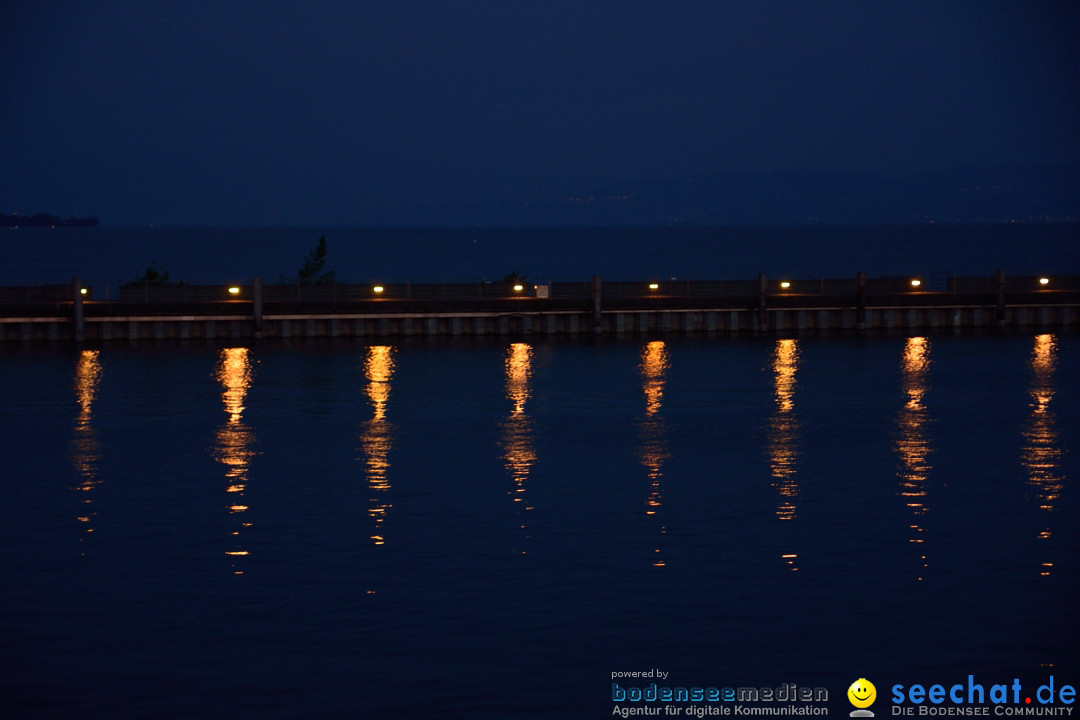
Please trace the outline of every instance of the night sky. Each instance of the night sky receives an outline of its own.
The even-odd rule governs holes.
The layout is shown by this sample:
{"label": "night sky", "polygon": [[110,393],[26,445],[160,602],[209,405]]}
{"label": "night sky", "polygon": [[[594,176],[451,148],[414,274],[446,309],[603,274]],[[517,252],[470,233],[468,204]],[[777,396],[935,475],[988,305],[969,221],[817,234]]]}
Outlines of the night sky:
{"label": "night sky", "polygon": [[108,225],[351,225],[386,210],[467,201],[546,199],[626,180],[689,176],[720,171],[806,169],[868,172],[887,177],[959,166],[1080,162],[1080,3],[1031,0],[703,0],[443,1],[105,0],[78,2],[8,0],[0,4],[0,212],[97,215]]}

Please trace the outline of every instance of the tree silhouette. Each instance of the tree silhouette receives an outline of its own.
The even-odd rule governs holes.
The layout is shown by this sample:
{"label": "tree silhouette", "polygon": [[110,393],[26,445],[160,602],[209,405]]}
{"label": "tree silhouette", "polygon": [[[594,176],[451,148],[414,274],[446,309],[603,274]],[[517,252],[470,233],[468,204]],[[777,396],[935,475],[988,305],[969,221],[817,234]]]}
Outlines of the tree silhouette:
{"label": "tree silhouette", "polygon": [[527,279],[526,275],[518,270],[514,270],[503,278],[503,283],[525,283]]}
{"label": "tree silhouette", "polygon": [[157,260],[153,260],[140,277],[138,276],[127,284],[137,284],[153,286],[162,286],[169,285],[169,274],[166,266],[157,267]]}
{"label": "tree silhouette", "polygon": [[297,274],[296,283],[303,285],[317,285],[332,284],[336,282],[336,276],[334,271],[325,269],[327,253],[326,237],[321,235],[315,248],[308,253]]}

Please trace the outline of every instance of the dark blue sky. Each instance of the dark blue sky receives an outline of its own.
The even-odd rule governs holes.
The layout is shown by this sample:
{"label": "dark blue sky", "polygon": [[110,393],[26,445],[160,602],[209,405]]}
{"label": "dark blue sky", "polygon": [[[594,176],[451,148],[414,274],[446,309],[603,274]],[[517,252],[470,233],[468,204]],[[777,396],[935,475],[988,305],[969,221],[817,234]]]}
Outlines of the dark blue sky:
{"label": "dark blue sky", "polygon": [[1077,162],[1080,152],[1080,3],[1031,0],[664,0],[507,2],[503,0],[431,1],[113,0],[73,1],[0,2],[0,212],[99,215],[109,225],[275,225],[352,224],[390,208],[473,200],[550,198],[629,179],[683,176],[729,170],[819,169],[860,171],[892,176],[959,165]]}

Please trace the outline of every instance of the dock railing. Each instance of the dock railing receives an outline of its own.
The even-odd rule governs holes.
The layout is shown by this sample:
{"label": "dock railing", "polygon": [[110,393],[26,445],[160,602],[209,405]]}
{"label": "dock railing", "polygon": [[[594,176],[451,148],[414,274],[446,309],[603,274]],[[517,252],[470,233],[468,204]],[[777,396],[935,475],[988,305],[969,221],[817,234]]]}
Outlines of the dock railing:
{"label": "dock railing", "polygon": [[530,332],[538,326],[548,333],[621,332],[655,329],[712,330],[863,329],[910,327],[981,327],[1037,324],[1071,326],[1080,323],[1080,276],[1009,276],[1001,271],[989,277],[924,276],[867,276],[861,272],[853,278],[779,278],[760,275],[755,279],[603,281],[598,275],[587,281],[534,284],[502,282],[438,283],[263,284],[258,277],[248,283],[208,285],[130,283],[120,287],[117,298],[97,299],[93,287],[76,278],[68,285],[0,287],[0,340],[172,337],[244,337],[287,336],[298,331],[310,336],[411,333],[436,334]]}
{"label": "dock railing", "polygon": [[[408,283],[260,284],[262,303],[343,303],[384,300],[440,302],[519,299],[591,300],[594,290],[593,279],[578,281],[554,281],[541,284],[500,282]],[[859,292],[857,278],[792,278],[760,276],[756,279],[685,280],[679,279],[602,281],[602,293],[605,300],[644,300],[650,298],[716,299],[756,298],[763,293],[767,298],[830,297],[856,296]],[[60,284],[27,286],[0,286],[0,309],[21,306],[55,306],[73,302],[77,292],[85,302],[104,301],[120,304],[197,304],[252,301],[255,282],[210,285],[127,283],[107,293],[97,293],[91,285]],[[947,275],[866,277],[862,292],[868,299],[877,296],[923,297],[928,296],[1046,294],[1080,292],[1080,276],[1011,276],[1001,273],[989,276],[968,277]]]}

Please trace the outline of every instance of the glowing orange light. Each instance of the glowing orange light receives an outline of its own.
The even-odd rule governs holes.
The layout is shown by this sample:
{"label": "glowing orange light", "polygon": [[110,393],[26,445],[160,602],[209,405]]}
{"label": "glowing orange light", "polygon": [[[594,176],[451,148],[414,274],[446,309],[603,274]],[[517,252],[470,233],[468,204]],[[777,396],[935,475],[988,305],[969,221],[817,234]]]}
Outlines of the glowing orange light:
{"label": "glowing orange light", "polygon": [[80,288],[80,294],[83,295],[87,295],[88,293],[88,289],[86,288]]}
{"label": "glowing orange light", "polygon": [[519,292],[523,291],[524,287],[522,284],[516,284],[512,287],[515,292]]}
{"label": "glowing orange light", "polygon": [[369,346],[365,366],[365,374],[368,381],[366,392],[373,406],[373,417],[364,423],[360,437],[369,489],[377,494],[371,496],[367,516],[373,518],[375,526],[370,537],[374,545],[385,545],[386,540],[383,531],[383,525],[393,504],[378,496],[391,490],[388,472],[391,466],[389,459],[393,443],[393,425],[386,419],[387,407],[391,392],[391,383],[395,367],[393,346]]}
{"label": "glowing orange light", "polygon": [[[1064,452],[1060,445],[1060,431],[1053,407],[1056,392],[1057,344],[1055,334],[1042,334],[1035,337],[1035,344],[1030,364],[1032,379],[1029,391],[1031,414],[1023,430],[1024,444],[1020,461],[1028,472],[1028,485],[1033,488],[1038,507],[1047,513],[1046,526],[1036,537],[1043,540],[1051,538],[1050,518],[1061,496],[1065,477],[1062,471],[1061,462]],[[1048,565],[1042,574],[1050,574]]]}
{"label": "glowing orange light", "polygon": [[920,287],[922,283],[923,282],[919,279],[911,279],[910,283],[912,287]]}
{"label": "glowing orange light", "polygon": [[800,451],[800,425],[795,412],[796,375],[799,356],[798,340],[792,339],[781,339],[776,342],[773,359],[775,398],[775,410],[769,422],[768,440],[768,453],[773,479],[772,485],[782,497],[776,511],[777,518],[786,522],[797,518],[796,500],[800,497],[800,488],[797,479],[797,469]]}
{"label": "glowing orange light", "polygon": [[[242,421],[245,399],[252,385],[254,366],[249,350],[241,347],[221,349],[217,369],[217,377],[222,387],[222,400],[227,419],[218,429],[214,458],[225,466],[226,492],[231,494],[230,501],[227,507],[230,514],[245,514],[249,509],[244,500],[248,469],[251,458],[259,453],[253,448],[255,440],[254,432]],[[250,553],[246,550],[238,549],[225,552],[231,556],[245,556]],[[240,527],[251,527],[251,522],[241,522]],[[239,537],[241,531],[233,529],[232,536]],[[233,570],[237,574],[243,574],[238,570]]]}
{"label": "glowing orange light", "polygon": [[229,294],[234,295],[238,295],[240,292],[240,288],[237,286],[232,286],[228,288],[228,290]]}
{"label": "glowing orange light", "polygon": [[649,289],[654,291],[659,289],[659,284],[657,283],[650,283],[648,287],[649,287]]}
{"label": "glowing orange light", "polygon": [[[514,404],[511,412],[501,423],[503,432],[500,443],[503,449],[503,459],[514,485],[508,492],[514,503],[520,503],[518,513],[530,512],[534,507],[527,501],[527,482],[531,468],[535,464],[537,457],[532,438],[532,422],[526,413],[526,403],[531,395],[530,382],[532,370],[532,347],[525,343],[514,343],[508,350],[504,360],[506,397]],[[530,537],[525,514],[520,514],[519,525],[526,538]],[[514,550],[525,555],[526,550]]]}
{"label": "glowing orange light", "polygon": [[786,281],[780,282],[780,286],[782,289],[786,289],[790,288],[790,282]]}
{"label": "glowing orange light", "polygon": [[[73,450],[72,460],[76,471],[82,476],[82,483],[73,489],[88,493],[101,483],[97,476],[100,447],[92,420],[92,409],[102,374],[102,369],[98,350],[83,350],[80,354],[75,374],[74,385],[80,408],[74,427]],[[80,522],[89,524],[97,513],[88,507],[78,518]],[[80,501],[85,504],[92,504],[93,496],[88,494]],[[86,533],[94,532],[94,527],[86,527]]]}
{"label": "glowing orange light", "polygon": [[651,341],[643,348],[640,368],[644,381],[644,391],[646,402],[646,416],[654,416],[661,408],[665,379],[665,373],[669,366],[669,358],[665,343],[661,341]]}
{"label": "glowing orange light", "polygon": [[1039,280],[1040,285],[1046,286],[1050,283],[1050,279],[1047,277],[1040,277]]}
{"label": "glowing orange light", "polygon": [[[928,388],[928,379],[931,366],[931,343],[926,337],[912,337],[907,339],[901,364],[903,389],[906,401],[897,419],[897,435],[895,450],[902,466],[897,471],[899,482],[897,494],[904,499],[904,505],[912,513],[908,543],[924,546],[927,542],[924,536],[927,531],[922,519],[929,512],[927,483],[932,469],[930,458],[933,450],[927,427],[931,415],[924,401]],[[922,567],[927,567],[926,555],[922,553]]]}
{"label": "glowing orange light", "polygon": [[375,285],[372,289],[373,293],[378,294],[380,294],[384,292],[384,287],[380,285]]}

